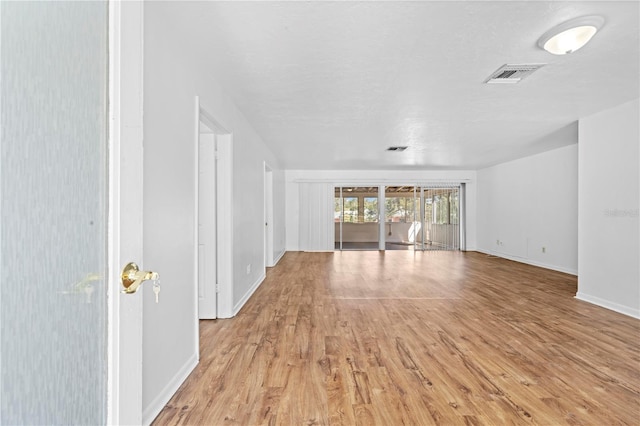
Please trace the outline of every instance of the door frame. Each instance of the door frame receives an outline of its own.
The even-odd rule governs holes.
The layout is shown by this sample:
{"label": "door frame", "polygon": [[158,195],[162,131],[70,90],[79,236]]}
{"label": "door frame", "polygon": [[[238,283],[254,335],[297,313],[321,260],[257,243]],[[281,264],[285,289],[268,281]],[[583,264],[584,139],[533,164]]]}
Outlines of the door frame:
{"label": "door frame", "polygon": [[386,185],[378,185],[378,215],[379,229],[378,233],[379,235],[378,248],[381,252],[386,250],[386,236],[387,238],[386,229],[386,212],[385,208],[386,198]]}
{"label": "door frame", "polygon": [[109,139],[108,148],[109,168],[108,245],[108,276],[107,303],[108,307],[107,330],[107,424],[142,424],[142,294],[121,294],[120,271],[127,261],[142,261],[143,245],[143,36],[144,11],[142,2],[130,2],[108,1],[109,22],[108,26],[109,54]]}
{"label": "door frame", "polygon": [[274,237],[273,228],[273,169],[264,161],[264,219],[265,223],[264,244],[264,258],[265,268],[274,266],[274,246],[273,241]]}
{"label": "door frame", "polygon": [[[198,210],[199,150],[199,125],[201,121],[214,132],[216,139],[216,186],[217,198],[216,202],[217,248],[216,252],[217,262],[218,291],[217,296],[217,318],[231,318],[233,314],[233,233],[232,160],[233,133],[210,113],[208,108],[203,105],[199,96],[195,96],[194,129],[194,145],[195,153],[194,182],[195,194],[194,237],[195,249],[194,253],[198,253]],[[196,347],[196,352],[199,353],[199,318],[196,314],[194,327]],[[197,280],[194,280],[195,290],[194,294],[195,312],[198,312],[198,295]],[[194,277],[198,276],[199,260],[196,254],[194,264]]]}
{"label": "door frame", "polygon": [[[217,160],[215,156],[217,144],[215,132],[207,126],[203,120],[199,119],[198,126],[198,145],[196,154],[198,178],[196,184],[196,207],[195,214],[198,227],[196,231],[197,243],[196,261],[198,274],[196,278],[197,283],[198,303],[197,311],[199,319],[213,319],[217,318],[217,293],[218,289],[217,264],[217,236],[212,245],[210,238],[206,238],[209,244],[205,245],[205,252],[210,253],[210,246],[214,246],[214,250],[213,263],[214,261],[213,293],[209,294],[211,289],[207,288],[205,291],[209,298],[213,298],[213,310],[205,307],[207,314],[203,317],[202,308],[203,304],[200,300],[200,293],[203,279],[210,287],[211,281],[206,279],[212,275],[208,272],[203,276],[201,272],[203,268],[207,271],[210,271],[210,265],[207,265],[212,258],[209,254],[204,260],[201,256],[202,244],[201,212],[203,213],[203,207],[201,189],[203,184],[201,172],[203,163],[213,168],[214,183],[214,201],[213,209],[207,209],[204,213],[217,215],[217,191],[215,187],[217,183]],[[213,149],[214,157],[210,152],[203,156],[203,146],[207,146],[208,149]],[[218,232],[217,225],[217,220],[207,224],[213,226],[216,237]],[[211,303],[210,299],[205,305]]]}

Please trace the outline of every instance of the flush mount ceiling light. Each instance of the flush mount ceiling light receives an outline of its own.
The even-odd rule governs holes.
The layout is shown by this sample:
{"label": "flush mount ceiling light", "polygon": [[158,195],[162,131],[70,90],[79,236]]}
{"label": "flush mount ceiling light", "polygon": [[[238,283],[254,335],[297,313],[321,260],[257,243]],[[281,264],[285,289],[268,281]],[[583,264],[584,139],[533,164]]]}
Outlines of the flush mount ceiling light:
{"label": "flush mount ceiling light", "polygon": [[595,15],[576,18],[565,22],[551,29],[544,34],[540,38],[537,43],[539,47],[555,55],[562,55],[574,52],[584,46],[604,24],[604,18],[600,16]]}

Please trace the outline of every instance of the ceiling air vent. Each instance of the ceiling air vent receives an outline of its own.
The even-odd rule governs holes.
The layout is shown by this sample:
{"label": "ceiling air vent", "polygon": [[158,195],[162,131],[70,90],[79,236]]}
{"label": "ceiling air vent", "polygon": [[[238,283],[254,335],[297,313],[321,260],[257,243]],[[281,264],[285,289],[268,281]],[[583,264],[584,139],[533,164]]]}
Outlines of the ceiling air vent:
{"label": "ceiling air vent", "polygon": [[489,84],[511,84],[518,83],[538,69],[546,64],[505,64],[493,73],[485,82]]}
{"label": "ceiling air vent", "polygon": [[405,146],[389,146],[391,147],[387,148],[387,151],[390,151],[401,152],[407,149],[409,147]]}

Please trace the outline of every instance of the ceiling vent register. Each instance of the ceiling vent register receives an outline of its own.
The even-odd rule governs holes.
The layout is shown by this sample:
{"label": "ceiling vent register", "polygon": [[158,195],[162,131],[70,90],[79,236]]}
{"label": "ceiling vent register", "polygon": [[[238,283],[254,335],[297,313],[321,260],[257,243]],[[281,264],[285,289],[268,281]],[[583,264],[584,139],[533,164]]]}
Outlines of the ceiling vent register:
{"label": "ceiling vent register", "polygon": [[546,64],[505,64],[493,73],[492,72],[491,76],[484,82],[488,84],[513,84],[518,83]]}
{"label": "ceiling vent register", "polygon": [[404,151],[409,147],[407,146],[391,146],[387,148],[387,151],[391,151],[400,152]]}

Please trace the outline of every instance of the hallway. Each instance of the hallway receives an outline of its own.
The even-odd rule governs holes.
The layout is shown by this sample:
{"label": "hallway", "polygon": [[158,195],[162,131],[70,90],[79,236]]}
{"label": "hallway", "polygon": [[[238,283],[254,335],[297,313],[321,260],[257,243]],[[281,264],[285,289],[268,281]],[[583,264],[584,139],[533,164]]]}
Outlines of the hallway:
{"label": "hallway", "polygon": [[373,425],[416,424],[612,424],[616,423],[635,424],[640,412],[640,378],[637,372],[639,323],[634,319],[575,299],[576,277],[472,252],[348,251],[332,253],[288,252],[234,319],[201,321],[201,357],[199,365],[156,419],[154,425],[190,424],[194,425],[253,424],[286,425],[315,424]]}

